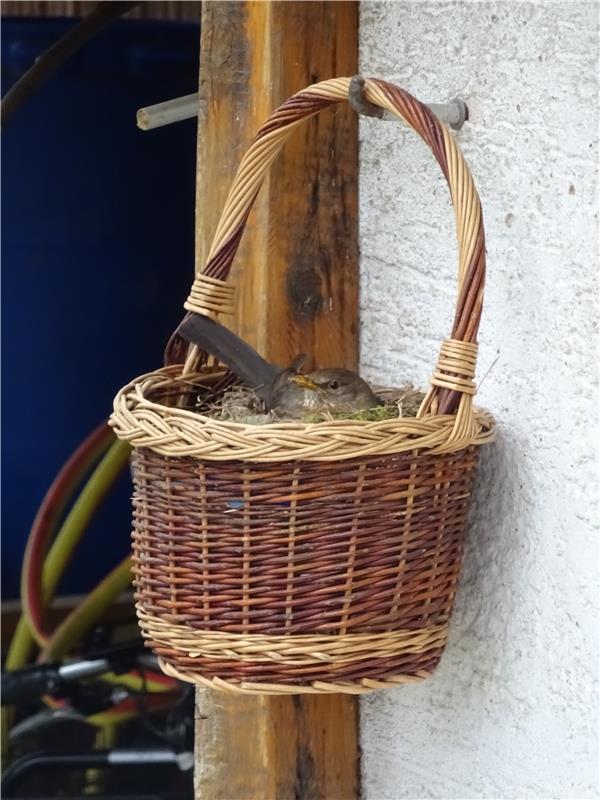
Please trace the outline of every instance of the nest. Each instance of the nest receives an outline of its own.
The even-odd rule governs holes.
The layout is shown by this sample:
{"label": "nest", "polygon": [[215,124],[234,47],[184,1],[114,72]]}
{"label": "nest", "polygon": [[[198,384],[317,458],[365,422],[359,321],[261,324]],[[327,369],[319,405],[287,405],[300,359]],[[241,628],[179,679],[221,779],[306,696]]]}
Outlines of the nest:
{"label": "nest", "polygon": [[[195,410],[204,415],[220,420],[245,424],[262,425],[280,421],[286,418],[273,411],[267,411],[263,402],[252,389],[240,384],[233,384],[224,390],[222,394],[199,394],[196,399]],[[308,413],[298,421],[313,423],[345,419],[367,421],[382,421],[416,416],[425,394],[410,385],[399,388],[372,387],[376,395],[383,401],[383,405],[351,413],[325,411],[318,413]]]}

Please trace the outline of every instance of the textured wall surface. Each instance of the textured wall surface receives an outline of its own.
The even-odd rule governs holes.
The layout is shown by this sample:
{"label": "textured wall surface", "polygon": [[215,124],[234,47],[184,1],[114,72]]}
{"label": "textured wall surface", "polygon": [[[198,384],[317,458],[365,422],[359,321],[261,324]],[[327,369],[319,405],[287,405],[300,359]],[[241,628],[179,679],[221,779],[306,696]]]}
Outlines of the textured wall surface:
{"label": "textured wall surface", "polygon": [[[481,193],[487,233],[488,279],[480,338],[479,403],[493,411],[498,421],[498,441],[484,456],[449,645],[435,677],[424,683],[370,696],[362,702],[363,781],[366,800],[411,798],[597,798],[598,623],[597,608],[597,418],[598,220],[597,185],[598,4],[585,2],[364,2],[361,7],[361,72],[398,82],[422,100],[441,101],[457,95],[467,100],[472,120],[457,135]],[[361,125],[361,357],[364,374],[377,380],[427,382],[441,339],[451,330],[456,252],[452,214],[444,181],[424,144],[398,124],[366,120]]]}

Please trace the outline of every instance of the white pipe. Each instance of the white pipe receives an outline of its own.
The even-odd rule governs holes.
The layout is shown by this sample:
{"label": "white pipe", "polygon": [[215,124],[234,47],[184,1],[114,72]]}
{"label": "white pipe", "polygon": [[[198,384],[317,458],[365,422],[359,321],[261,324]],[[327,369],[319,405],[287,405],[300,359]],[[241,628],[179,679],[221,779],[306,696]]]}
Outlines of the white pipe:
{"label": "white pipe", "polygon": [[137,112],[137,126],[142,130],[149,130],[167,125],[197,116],[198,110],[199,97],[198,93],[194,93],[140,109]]}

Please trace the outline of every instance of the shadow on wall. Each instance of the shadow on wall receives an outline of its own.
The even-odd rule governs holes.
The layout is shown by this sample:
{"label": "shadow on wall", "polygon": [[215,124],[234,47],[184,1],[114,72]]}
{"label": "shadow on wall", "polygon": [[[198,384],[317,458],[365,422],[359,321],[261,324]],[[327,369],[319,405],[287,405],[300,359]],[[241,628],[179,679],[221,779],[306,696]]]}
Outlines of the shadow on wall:
{"label": "shadow on wall", "polygon": [[[524,456],[526,449],[513,432],[499,424],[495,443],[482,449],[474,493],[461,576],[454,615],[451,624],[448,648],[437,675],[453,696],[452,703],[455,710],[476,704],[483,710],[487,704],[498,701],[498,682],[507,683],[513,670],[521,668],[514,661],[524,655],[509,644],[515,625],[535,625],[535,616],[526,606],[524,598],[529,596],[529,573],[531,543],[528,539],[528,487],[532,485],[528,475],[531,465]],[[531,629],[531,648],[535,647],[535,631]]]}
{"label": "shadow on wall", "polygon": [[[424,682],[366,696],[362,701],[363,736],[377,726],[377,749],[363,739],[364,770],[372,775],[368,796],[392,798],[388,791],[400,771],[403,776],[402,789],[395,797],[426,797],[449,798],[509,796],[495,793],[494,773],[484,761],[506,757],[520,759],[509,742],[517,725],[532,711],[532,696],[519,696],[525,683],[514,678],[520,672],[535,669],[529,662],[537,645],[535,631],[524,634],[524,627],[539,624],[525,598],[531,597],[528,552],[534,546],[528,539],[529,524],[527,495],[531,465],[520,437],[500,424],[495,442],[481,450],[461,574],[447,648],[434,675]],[[528,641],[527,652],[521,654],[513,645],[515,641]],[[381,726],[381,719],[389,719],[390,725]],[[415,763],[415,751],[423,755]]]}
{"label": "shadow on wall", "polygon": [[[366,713],[398,715],[400,708],[414,715],[416,708],[428,713],[419,719],[419,730],[412,731],[425,744],[432,735],[446,739],[454,745],[457,730],[485,725],[499,716],[495,710],[505,702],[508,686],[517,671],[528,669],[527,663],[540,639],[535,630],[538,620],[525,599],[531,597],[529,569],[534,545],[528,538],[529,521],[526,511],[531,505],[527,498],[530,465],[524,455],[526,448],[514,432],[498,425],[496,442],[482,448],[469,521],[462,568],[446,651],[432,678],[397,691],[374,693],[363,701]],[[510,690],[510,698],[525,708],[531,701],[530,697],[516,697],[514,685]],[[515,649],[510,642],[518,636],[519,641],[529,641],[526,654]]]}

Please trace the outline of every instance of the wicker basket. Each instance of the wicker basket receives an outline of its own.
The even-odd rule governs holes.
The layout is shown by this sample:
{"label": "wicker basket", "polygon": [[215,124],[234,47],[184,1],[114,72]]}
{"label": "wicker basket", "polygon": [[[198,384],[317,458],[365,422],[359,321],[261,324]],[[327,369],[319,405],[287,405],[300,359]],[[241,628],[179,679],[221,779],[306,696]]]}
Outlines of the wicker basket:
{"label": "wicker basket", "polygon": [[[173,364],[134,381],[118,393],[111,422],[117,435],[133,446],[134,513],[133,542],[137,609],[142,632],[168,674],[209,688],[248,693],[363,692],[423,679],[431,674],[443,651],[460,568],[463,538],[479,445],[493,440],[492,417],[473,407],[476,337],[481,311],[485,266],[484,236],[479,199],[468,169],[450,132],[425,106],[398,87],[370,78],[363,89],[367,100],[398,115],[428,142],[448,181],[458,229],[459,289],[452,336],[443,342],[431,386],[417,417],[376,422],[347,421],[245,425],[215,420],[194,410],[196,398],[221,393],[232,379],[219,365],[210,365],[206,355],[190,351],[185,365]],[[261,127],[236,174],[204,271],[197,276],[185,308],[214,316],[233,310],[233,288],[226,280],[250,209],[266,173],[290,132],[306,118],[348,97],[348,77],[317,83],[287,100]]]}

